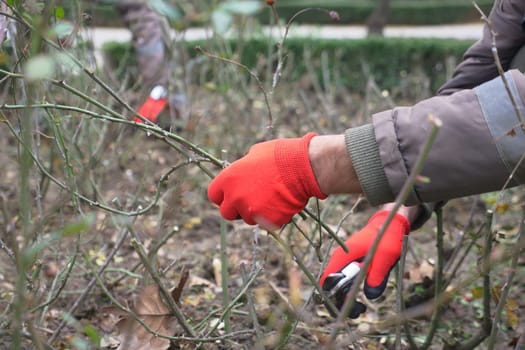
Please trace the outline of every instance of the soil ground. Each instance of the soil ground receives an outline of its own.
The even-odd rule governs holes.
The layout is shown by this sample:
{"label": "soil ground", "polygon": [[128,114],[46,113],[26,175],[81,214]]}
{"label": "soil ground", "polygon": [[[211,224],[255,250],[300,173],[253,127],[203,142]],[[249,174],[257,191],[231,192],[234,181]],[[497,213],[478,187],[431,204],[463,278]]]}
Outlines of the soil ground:
{"label": "soil ground", "polygon": [[[132,306],[144,288],[153,282],[131,244],[131,229],[148,253],[161,241],[160,248],[150,256],[151,265],[160,272],[163,284],[170,290],[178,285],[184,270],[190,274],[181,292],[180,307],[186,319],[203,334],[212,329],[223,309],[220,272],[221,220],[218,209],[206,200],[206,188],[210,179],[193,163],[176,171],[162,184],[156,184],[161,176],[188,159],[162,140],[127,126],[111,125],[96,140],[100,141],[97,154],[79,153],[75,166],[77,190],[93,201],[79,206],[85,214],[93,214],[94,222],[77,237],[62,238],[42,250],[31,268],[33,283],[27,297],[27,309],[39,307],[29,314],[37,326],[36,331],[44,341],[52,337],[64,319],[69,319],[52,346],[61,349],[80,348],[79,340],[88,348],[96,348],[86,329],[94,328],[101,348],[110,349],[118,346],[115,316],[106,310],[117,302]],[[278,235],[296,255],[292,257],[273,237],[239,221],[225,223],[229,300],[239,297],[230,314],[232,337],[223,340],[224,324],[212,333],[218,339],[203,346],[212,349],[319,349],[327,341],[336,324],[325,308],[310,301],[313,286],[299,266],[298,261],[317,279],[328,254],[334,248],[333,241],[326,232],[319,234],[314,220],[297,218],[297,228],[290,224]],[[261,139],[266,109],[258,102],[227,93],[218,97],[207,89],[193,91],[191,116],[177,133],[208,150],[229,149],[226,159],[235,160],[246,151],[248,145]],[[482,237],[465,257],[449,288],[457,288],[452,299],[443,307],[432,348],[442,348],[444,343],[463,342],[482,328],[481,278],[473,278],[467,285],[462,282],[479,273]],[[431,299],[436,253],[436,221],[434,216],[425,226],[411,234],[404,278],[403,299],[419,315],[407,324],[415,340],[419,342],[429,333],[429,313],[418,311]],[[356,96],[335,96],[332,100],[332,120],[321,110],[306,111],[307,105],[293,92],[277,94],[272,102],[279,117],[276,124],[279,136],[299,135],[315,126],[325,130],[336,124],[348,126],[362,122],[362,100]],[[356,320],[347,320],[346,330],[337,339],[337,349],[393,349],[397,334],[405,334],[407,329],[384,325],[397,315],[395,280],[392,276],[387,293],[379,301],[367,302],[368,312]],[[0,187],[3,208],[2,239],[8,247],[25,242],[19,216],[19,150],[13,136],[2,126],[0,133],[2,176]],[[451,257],[456,247],[461,245],[460,256],[476,235],[485,219],[490,196],[479,200],[472,198],[453,200],[444,207],[444,229],[445,257]],[[46,180],[39,184],[47,190],[33,210],[36,236],[42,240],[79,216],[69,193]],[[356,196],[336,196],[319,204],[323,219],[343,240],[362,227],[375,210]],[[512,349],[520,336],[525,302],[521,296],[525,283],[523,265],[519,265],[499,330],[497,349]],[[0,253],[0,307],[3,329],[8,329],[17,273],[16,265],[5,246]],[[507,263],[494,265],[492,272],[492,311],[509,272]],[[159,187],[160,199],[150,211],[135,217],[116,215],[96,207],[100,203],[124,210],[149,206]],[[95,285],[87,295],[83,294],[97,270],[103,266],[109,254],[116,249],[116,253],[101,277],[107,290]],[[42,127],[38,155],[49,155],[54,146],[50,131]],[[518,193],[510,197],[500,212],[515,220],[511,207],[520,203]],[[64,181],[63,163],[56,154],[48,165]],[[195,341],[174,341],[169,349],[195,349]],[[11,337],[5,331],[0,339],[0,348],[10,349]],[[246,292],[241,293],[247,280],[258,267],[262,268]],[[76,261],[62,289],[58,289],[74,256]],[[510,246],[504,242],[495,242],[494,256]],[[306,98],[313,106],[320,102],[312,89]],[[175,322],[174,336],[184,336],[182,328]],[[40,174],[36,171],[31,183],[34,192]],[[375,105],[378,110],[385,107],[379,98]],[[214,174],[218,167],[203,163]],[[126,235],[122,245],[116,245],[124,231]],[[309,208],[316,213],[316,202],[311,202]],[[58,292],[47,307],[41,306]],[[507,229],[517,227],[510,220]],[[400,348],[409,348],[404,339]],[[36,347],[28,341],[27,349]],[[354,213],[346,215],[353,206]]]}

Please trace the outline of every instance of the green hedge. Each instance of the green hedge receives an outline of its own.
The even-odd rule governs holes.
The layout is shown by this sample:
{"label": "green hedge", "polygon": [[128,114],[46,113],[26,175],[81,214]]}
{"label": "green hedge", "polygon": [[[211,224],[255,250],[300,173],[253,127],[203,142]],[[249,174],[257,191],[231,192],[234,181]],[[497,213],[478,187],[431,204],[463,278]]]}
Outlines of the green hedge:
{"label": "green hedge", "polygon": [[[391,6],[391,13],[389,19],[389,24],[422,25],[456,23],[472,21],[479,21],[480,15],[474,7],[471,0],[393,0]],[[363,24],[375,7],[375,1],[369,0],[328,0],[324,1],[310,0],[288,0],[275,2],[280,17],[284,20],[288,20],[296,13],[306,8],[322,8],[337,11],[341,18],[339,24]],[[112,6],[100,4],[96,5],[89,1],[85,1],[84,9],[91,17],[90,24],[100,26],[120,26],[121,22]],[[305,23],[320,24],[333,23],[329,16],[317,11],[307,11],[297,18],[296,23]],[[477,0],[476,3],[488,14],[494,0]],[[262,11],[257,17],[262,23],[268,23],[271,15],[268,7]],[[192,23],[189,25],[201,25],[204,23]]]}
{"label": "green hedge", "polygon": [[[288,38],[285,44],[285,54],[289,57],[287,70],[292,70],[288,73],[287,78],[298,79],[307,71],[307,65],[311,65],[314,70],[320,72],[320,62],[321,53],[325,52],[330,60],[330,66],[337,67],[337,75],[342,83],[352,91],[363,91],[366,85],[365,74],[362,67],[367,66],[381,89],[394,89],[402,85],[403,80],[415,73],[423,73],[429,80],[433,92],[447,79],[445,68],[449,60],[460,61],[463,54],[473,41],[434,39],[379,38],[348,40],[329,40]],[[240,58],[235,58],[241,63],[251,68],[255,68],[260,60],[266,58],[268,51],[268,41],[263,39],[255,39],[243,42],[243,47]],[[123,57],[132,57],[130,44],[110,43],[103,48],[110,63],[122,62]],[[191,56],[195,56],[199,54],[195,49],[197,45],[222,56],[229,57],[225,52],[217,51],[212,42],[186,42],[187,49]],[[235,41],[230,41],[229,45],[234,51],[236,45]],[[306,49],[311,55],[311,59],[305,59]],[[133,62],[125,65],[133,68]]]}
{"label": "green hedge", "polygon": [[[391,11],[388,22],[390,24],[421,25],[429,25],[480,21],[480,15],[473,5],[471,1],[451,0],[432,1],[426,0],[394,0],[391,4]],[[321,2],[313,0],[292,0],[288,1],[276,1],[276,7],[281,18],[288,20],[301,9],[308,8],[320,8],[337,11],[341,17],[340,24],[363,24],[375,8],[375,1],[363,0],[333,0]],[[333,23],[330,17],[317,11],[307,11],[297,18],[297,23],[311,23],[324,24]],[[476,2],[487,15],[492,7],[493,0],[478,0]],[[262,14],[258,17],[264,22],[268,22],[268,14]]]}

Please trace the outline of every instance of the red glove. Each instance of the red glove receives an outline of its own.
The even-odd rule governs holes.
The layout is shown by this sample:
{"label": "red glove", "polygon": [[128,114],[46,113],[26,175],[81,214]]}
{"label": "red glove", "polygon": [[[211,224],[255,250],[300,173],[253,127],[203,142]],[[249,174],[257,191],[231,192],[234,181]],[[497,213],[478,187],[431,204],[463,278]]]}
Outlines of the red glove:
{"label": "red glove", "polygon": [[[167,92],[165,88],[159,85],[154,87],[146,100],[139,108],[138,113],[145,118],[151,122],[157,125],[159,114],[164,110],[167,105]],[[137,115],[133,119],[134,122],[140,123],[144,122]]]}
{"label": "red glove", "polygon": [[[367,272],[367,277],[365,282],[364,291],[368,299],[376,299],[384,292],[388,279],[390,271],[400,258],[402,247],[403,237],[410,232],[410,223],[405,217],[399,214],[395,214],[381,240]],[[321,288],[329,274],[339,272],[353,261],[363,261],[390,212],[386,210],[382,210],[372,216],[365,227],[351,236],[345,243],[350,253],[345,253],[340,246],[335,249],[321,277],[320,282]]]}
{"label": "red glove", "polygon": [[318,185],[309,161],[308,152],[309,141],[317,134],[310,133],[301,138],[285,139],[279,139],[257,144],[251,147],[247,155],[233,163],[222,171],[210,184],[208,190],[209,199],[220,206],[221,215],[228,220],[241,218],[250,225],[258,224],[268,229],[274,229],[288,223],[294,215],[304,209],[310,197],[325,198]]}

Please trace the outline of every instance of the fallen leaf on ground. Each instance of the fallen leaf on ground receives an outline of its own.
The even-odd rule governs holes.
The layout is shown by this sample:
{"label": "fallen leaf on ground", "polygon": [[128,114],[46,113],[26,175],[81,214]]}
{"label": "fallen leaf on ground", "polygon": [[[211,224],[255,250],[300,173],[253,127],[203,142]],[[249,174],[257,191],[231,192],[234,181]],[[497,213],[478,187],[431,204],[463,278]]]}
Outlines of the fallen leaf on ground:
{"label": "fallen leaf on ground", "polygon": [[421,264],[410,269],[409,272],[408,278],[414,283],[422,283],[425,279],[426,278],[432,279],[433,278],[434,268],[430,263],[425,260],[423,260]]}
{"label": "fallen leaf on ground", "polygon": [[180,306],[180,299],[185,285],[189,277],[189,271],[185,268],[183,268],[179,282],[177,286],[171,291],[171,295],[174,301]]}
{"label": "fallen leaf on ground", "polygon": [[116,326],[118,331],[117,339],[121,342],[117,350],[126,350],[130,349],[137,350],[166,350],[170,345],[170,340],[165,338],[159,337],[157,334],[168,336],[173,336],[177,325],[176,320],[171,314],[169,310],[164,303],[159,293],[159,289],[157,285],[150,285],[145,287],[138,297],[134,301],[133,312],[149,327],[149,331],[131,315],[127,315],[117,322]]}

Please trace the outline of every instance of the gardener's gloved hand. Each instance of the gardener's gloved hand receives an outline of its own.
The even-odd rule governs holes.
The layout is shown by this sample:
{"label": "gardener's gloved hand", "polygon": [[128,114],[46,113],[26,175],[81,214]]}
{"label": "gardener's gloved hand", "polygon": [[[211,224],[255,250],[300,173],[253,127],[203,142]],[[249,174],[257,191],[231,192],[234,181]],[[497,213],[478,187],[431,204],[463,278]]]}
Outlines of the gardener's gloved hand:
{"label": "gardener's gloved hand", "polygon": [[[364,287],[364,293],[368,299],[376,299],[384,292],[388,279],[391,270],[400,258],[402,247],[403,237],[410,232],[410,222],[402,215],[396,213],[382,238],[368,269],[367,276]],[[344,268],[354,261],[360,262],[364,260],[378,233],[389,214],[388,210],[382,210],[373,215],[369,220],[366,226],[359,231],[353,234],[345,243],[350,253],[346,253],[339,245],[334,251],[320,279],[320,286],[325,290],[330,290],[331,286],[325,286],[325,283],[330,283],[331,278],[326,278],[333,274],[340,273]],[[356,302],[349,316],[356,319],[365,309],[363,304]],[[345,300],[336,300],[335,305],[340,308]],[[346,297],[346,294],[338,294],[340,299]]]}
{"label": "gardener's gloved hand", "polygon": [[223,170],[210,184],[208,190],[208,196],[211,201],[219,205],[221,214],[225,219],[232,220],[241,218],[250,225],[258,224],[269,230],[274,230],[290,221],[292,217],[303,209],[311,197],[326,198],[320,189],[310,164],[308,153],[308,148],[310,141],[316,134],[310,133],[301,138],[279,139],[260,143],[252,146],[246,156],[234,162]]}

